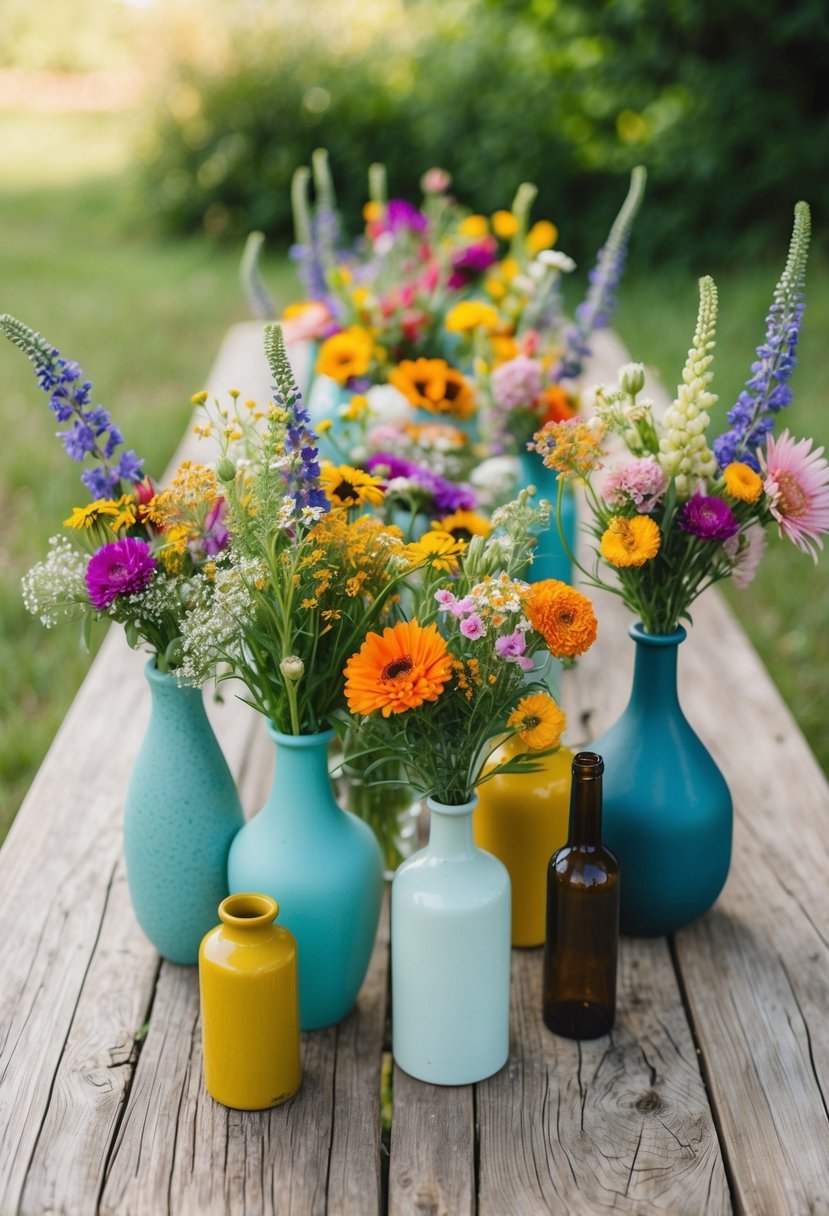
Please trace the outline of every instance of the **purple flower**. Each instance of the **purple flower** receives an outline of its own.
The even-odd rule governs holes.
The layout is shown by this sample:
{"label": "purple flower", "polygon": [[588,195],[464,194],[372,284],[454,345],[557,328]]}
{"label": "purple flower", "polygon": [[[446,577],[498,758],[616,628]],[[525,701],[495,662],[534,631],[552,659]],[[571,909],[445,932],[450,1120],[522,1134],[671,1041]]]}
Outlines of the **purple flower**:
{"label": "purple flower", "polygon": [[704,540],[724,541],[735,535],[740,529],[739,523],[726,503],[720,498],[695,493],[685,504],[678,516],[678,526],[688,533]]}
{"label": "purple flower", "polygon": [[204,544],[206,553],[210,556],[215,556],[227,547],[229,536],[228,530],[225,526],[223,521],[226,514],[227,506],[225,499],[220,497],[215,502],[205,518],[204,527]]}
{"label": "purple flower", "polygon": [[470,279],[484,271],[497,260],[497,241],[494,237],[488,236],[481,241],[470,245],[454,255],[452,262],[452,272],[448,279],[448,285],[453,291],[465,286]]}
{"label": "purple flower", "polygon": [[492,373],[492,388],[496,405],[506,410],[511,410],[521,407],[530,407],[542,391],[542,373],[540,360],[533,359],[520,353],[515,357],[497,366]]}
{"label": "purple flower", "polygon": [[118,475],[120,479],[134,483],[141,481],[144,475],[141,461],[132,449],[122,453],[118,465]]}
{"label": "purple flower", "polygon": [[428,229],[428,219],[423,213],[406,200],[400,199],[390,199],[387,205],[385,218],[387,229],[395,234],[404,229],[413,232],[422,233]]}
{"label": "purple flower", "polygon": [[526,639],[524,634],[521,630],[517,630],[511,634],[503,636],[497,638],[495,644],[495,651],[498,656],[504,659],[516,659],[524,654],[526,647]]}
{"label": "purple flower", "polygon": [[129,537],[105,545],[91,558],[86,571],[86,583],[91,601],[98,610],[105,610],[117,597],[139,593],[152,580],[157,563],[151,555],[149,546],[145,541]]}
{"label": "purple flower", "polygon": [[67,453],[74,460],[82,462],[86,455],[95,449],[95,436],[90,427],[76,419],[73,423],[72,428],[63,432],[58,432]]}
{"label": "purple flower", "polygon": [[93,499],[108,498],[115,497],[119,483],[118,475],[116,471],[103,468],[99,466],[94,466],[81,473],[81,479]]}
{"label": "purple flower", "polygon": [[474,491],[466,486],[458,485],[435,473],[427,467],[387,452],[380,452],[370,456],[365,463],[367,469],[389,482],[401,477],[413,483],[432,499],[432,508],[437,514],[444,515],[459,510],[470,510],[475,507],[477,500]]}

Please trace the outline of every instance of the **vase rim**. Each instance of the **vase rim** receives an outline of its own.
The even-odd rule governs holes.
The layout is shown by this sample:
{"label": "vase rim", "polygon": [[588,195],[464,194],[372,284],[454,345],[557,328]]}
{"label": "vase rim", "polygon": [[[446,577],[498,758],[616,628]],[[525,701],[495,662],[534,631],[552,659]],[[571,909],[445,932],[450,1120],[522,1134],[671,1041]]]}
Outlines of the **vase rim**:
{"label": "vase rim", "polygon": [[442,815],[448,816],[468,814],[474,811],[479,799],[476,791],[473,791],[472,798],[461,804],[447,804],[436,798],[429,796],[426,800],[429,810]]}
{"label": "vase rim", "polygon": [[281,733],[269,719],[266,724],[267,732],[274,742],[284,746],[298,748],[308,748],[330,742],[336,732],[332,729],[319,732],[310,732],[297,735]]}
{"label": "vase rim", "polygon": [[250,892],[230,894],[221,903],[218,910],[219,918],[224,924],[234,928],[247,929],[260,928],[270,924],[276,919],[279,913],[279,903],[273,898],[265,894]]}
{"label": "vase rim", "polygon": [[155,657],[150,657],[144,667],[145,675],[148,681],[154,681],[160,683],[169,683],[172,681],[179,689],[200,692],[199,686],[185,683],[180,685],[174,671],[162,671],[158,669]]}
{"label": "vase rim", "polygon": [[687,636],[687,631],[682,625],[678,625],[675,630],[664,634],[652,633],[646,631],[641,621],[637,621],[629,626],[629,636],[636,641],[655,646],[674,646],[680,644]]}

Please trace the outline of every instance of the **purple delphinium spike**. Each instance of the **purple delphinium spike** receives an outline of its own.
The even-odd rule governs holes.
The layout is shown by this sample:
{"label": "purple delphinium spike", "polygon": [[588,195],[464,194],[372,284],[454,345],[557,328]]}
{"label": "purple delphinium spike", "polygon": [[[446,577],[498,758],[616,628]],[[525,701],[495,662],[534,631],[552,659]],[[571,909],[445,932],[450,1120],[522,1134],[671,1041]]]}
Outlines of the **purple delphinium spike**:
{"label": "purple delphinium spike", "polygon": [[80,478],[94,498],[116,496],[122,492],[122,483],[139,483],[144,477],[142,462],[133,451],[121,453],[117,465],[111,463],[116,450],[124,443],[121,433],[112,423],[108,411],[99,405],[89,409],[91,382],[84,379],[80,365],[61,356],[57,348],[48,343],[38,334],[12,316],[0,316],[0,330],[25,353],[34,367],[38,384],[49,396],[49,404],[59,424],[72,423],[67,429],[56,432],[71,458],[80,462],[90,455],[96,465],[83,471]]}
{"label": "purple delphinium spike", "polygon": [[757,357],[751,367],[752,374],[728,415],[731,428],[714,440],[713,450],[721,468],[738,459],[759,472],[758,450],[763,448],[774,426],[776,414],[790,403],[792,394],[788,381],[796,364],[795,352],[805,307],[804,288],[811,228],[809,207],[804,201],[795,206],[794,224],[786,265],[774,292],[773,300],[766,319],[765,341],[755,350]]}
{"label": "purple delphinium spike", "polygon": [[275,324],[266,326],[265,350],[274,379],[274,403],[287,416],[275,421],[268,432],[274,449],[282,448],[285,454],[278,464],[285,483],[285,493],[294,501],[294,515],[297,521],[305,523],[311,522],[330,510],[331,505],[320,484],[320,467],[318,461],[318,439],[312,428],[310,414],[304,405],[287,355],[281,326]]}
{"label": "purple delphinium spike", "polygon": [[564,331],[565,350],[555,376],[556,380],[575,378],[582,373],[584,362],[591,351],[590,340],[594,331],[609,326],[615,310],[617,293],[625,265],[631,230],[644,193],[646,171],[643,166],[637,166],[632,172],[628,193],[612,226],[607,240],[598,253],[595,267],[589,274],[589,287],[584,300],[576,309],[574,323]]}

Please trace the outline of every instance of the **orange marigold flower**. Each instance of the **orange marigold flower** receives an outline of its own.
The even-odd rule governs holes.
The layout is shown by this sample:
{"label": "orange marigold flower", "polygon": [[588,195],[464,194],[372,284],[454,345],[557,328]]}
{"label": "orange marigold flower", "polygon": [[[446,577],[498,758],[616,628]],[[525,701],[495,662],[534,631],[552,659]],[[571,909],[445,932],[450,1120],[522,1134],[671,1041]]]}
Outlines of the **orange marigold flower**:
{"label": "orange marigold flower", "polygon": [[507,721],[507,725],[515,728],[522,741],[532,750],[541,750],[558,746],[566,724],[566,716],[551,697],[543,693],[526,695],[520,702]]}
{"label": "orange marigold flower", "polygon": [[548,385],[543,391],[538,402],[539,410],[543,423],[567,421],[577,414],[577,402],[574,397],[558,384]]}
{"label": "orange marigold flower", "polygon": [[724,469],[723,474],[726,490],[731,497],[750,503],[755,503],[759,498],[763,489],[763,480],[751,467],[742,462],[732,462]]}
{"label": "orange marigold flower", "polygon": [[470,418],[475,413],[476,403],[472,386],[459,371],[451,367],[442,359],[420,358],[416,360],[404,360],[388,375],[389,382],[399,389],[412,405],[435,414],[445,414],[462,419]]}
{"label": "orange marigold flower", "polygon": [[399,623],[384,630],[382,635],[372,632],[368,634],[359,651],[348,660],[344,672],[346,678],[345,691],[349,709],[357,715],[367,715],[379,710],[384,717],[410,710],[438,699],[452,673],[452,659],[434,624],[422,627],[414,620]]}
{"label": "orange marigold flower", "polygon": [[349,378],[364,375],[370,368],[374,344],[370,333],[358,327],[351,327],[331,336],[321,346],[316,365],[316,371],[333,379],[343,386]]}
{"label": "orange marigold flower", "polygon": [[525,600],[527,616],[532,626],[544,639],[552,654],[557,658],[572,657],[584,653],[595,641],[597,633],[597,623],[592,604],[588,598],[567,584],[558,580],[548,579],[532,584]]}
{"label": "orange marigold flower", "polygon": [[659,527],[653,519],[645,515],[638,515],[630,519],[619,516],[612,517],[600,540],[600,554],[612,565],[618,567],[634,567],[643,565],[657,554],[660,548],[661,538]]}

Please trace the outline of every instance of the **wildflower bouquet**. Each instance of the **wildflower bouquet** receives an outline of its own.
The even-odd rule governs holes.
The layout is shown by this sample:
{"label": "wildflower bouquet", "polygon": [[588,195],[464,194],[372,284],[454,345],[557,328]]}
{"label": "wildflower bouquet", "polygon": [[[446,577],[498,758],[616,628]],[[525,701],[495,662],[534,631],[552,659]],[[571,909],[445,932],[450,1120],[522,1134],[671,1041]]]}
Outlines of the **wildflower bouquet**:
{"label": "wildflower bouquet", "polygon": [[[542,682],[544,661],[551,655],[566,659],[584,652],[595,638],[596,622],[589,600],[566,584],[550,581],[531,586],[517,577],[527,560],[533,531],[541,522],[523,492],[515,502],[493,513],[491,534],[423,550],[425,540],[409,547],[410,556],[421,569],[407,617],[379,633],[370,632],[345,666],[347,702],[367,754],[379,747],[402,761],[414,788],[448,805],[466,803],[476,787],[501,772],[534,772],[539,758],[557,747],[566,720]],[[484,771],[488,758],[503,741],[517,733],[528,749]]]}
{"label": "wildflower bouquet", "polygon": [[210,413],[203,432],[216,435],[222,453],[216,468],[227,500],[228,562],[216,575],[214,596],[195,607],[185,622],[183,677],[199,681],[222,663],[245,684],[248,702],[285,734],[315,733],[328,728],[332,714],[344,703],[342,668],[358,641],[384,613],[408,566],[399,532],[385,528],[380,518],[357,513],[362,503],[383,498],[370,476],[354,477],[350,483],[339,474],[322,479],[315,438],[288,360],[280,326],[270,325],[266,332],[266,351],[275,382],[275,396],[262,429],[249,414]]}
{"label": "wildflower bouquet", "polygon": [[[670,634],[682,620],[691,621],[689,607],[704,589],[729,576],[742,588],[752,580],[764,550],[766,526],[776,521],[782,534],[816,561],[822,533],[829,531],[829,464],[810,439],[795,440],[786,429],[777,439],[772,433],[777,414],[791,401],[790,381],[804,308],[804,281],[810,234],[810,209],[803,201],[796,205],[788,257],[767,318],[767,331],[744,391],[728,414],[729,428],[708,445],[709,412],[718,400],[710,390],[717,309],[717,290],[711,278],[701,278],[697,326],[676,397],[662,419],[655,417],[651,402],[641,395],[646,378],[641,363],[622,367],[617,389],[598,389],[594,419],[548,423],[535,435],[535,448],[559,477],[559,495],[567,478],[583,480],[592,519],[595,559],[592,571],[580,567],[590,583],[618,594],[651,634]],[[601,561],[612,567],[619,583],[609,585],[599,574]],[[618,448],[611,453],[611,436]]]}
{"label": "wildflower bouquet", "polygon": [[0,330],[28,356],[62,430],[57,432],[70,458],[86,465],[80,477],[93,500],[76,507],[64,522],[65,531],[50,538],[48,555],[22,579],[25,606],[49,628],[63,621],[82,620],[84,643],[88,642],[94,619],[113,620],[123,625],[129,645],[149,649],[160,672],[178,667],[181,658],[180,639],[183,618],[192,607],[210,598],[215,571],[223,560],[227,534],[223,521],[224,504],[213,469],[185,461],[162,492],[144,475],[143,463],[132,450],[125,450],[123,437],[102,405],[91,405],[91,382],[84,379],[80,366],[62,357],[57,349],[14,317],[0,316]]}

